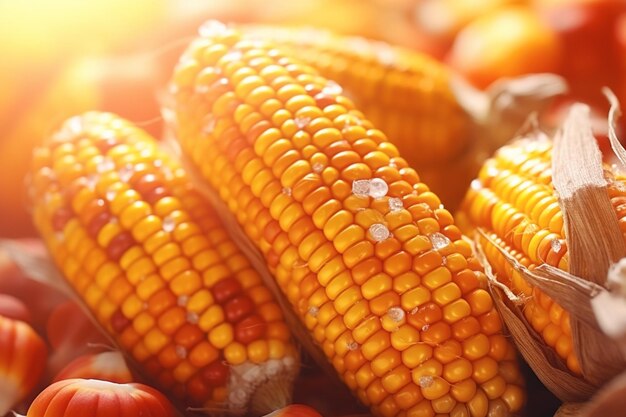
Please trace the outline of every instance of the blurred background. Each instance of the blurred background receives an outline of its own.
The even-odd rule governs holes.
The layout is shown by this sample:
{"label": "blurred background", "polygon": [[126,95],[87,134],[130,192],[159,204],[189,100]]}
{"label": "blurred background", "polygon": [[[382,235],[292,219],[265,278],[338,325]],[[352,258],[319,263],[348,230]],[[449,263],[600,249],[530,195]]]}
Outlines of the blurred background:
{"label": "blurred background", "polygon": [[599,91],[602,86],[610,86],[625,103],[626,95],[626,0],[211,0],[31,0],[0,0],[0,159],[0,237],[22,237],[35,235],[29,216],[24,184],[32,148],[62,120],[70,115],[89,110],[112,111],[135,122],[156,136],[160,136],[162,125],[158,97],[174,67],[177,57],[203,21],[213,18],[228,22],[249,22],[327,27],[337,32],[382,40],[426,53],[444,62],[480,89],[499,78],[534,72],[556,72],[566,77],[572,89],[566,100],[582,100],[592,105],[603,118],[606,113],[606,101]]}

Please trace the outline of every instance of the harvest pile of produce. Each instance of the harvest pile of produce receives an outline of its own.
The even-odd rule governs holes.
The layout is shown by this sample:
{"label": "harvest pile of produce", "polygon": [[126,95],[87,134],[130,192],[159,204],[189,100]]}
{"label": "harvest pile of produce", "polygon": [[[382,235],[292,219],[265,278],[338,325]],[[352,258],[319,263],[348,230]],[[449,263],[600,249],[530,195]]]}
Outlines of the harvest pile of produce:
{"label": "harvest pile of produce", "polygon": [[[12,83],[0,99],[2,195],[0,234],[0,416],[55,417],[91,416],[396,417],[621,416],[626,386],[626,154],[619,102],[626,94],[626,3],[609,0],[462,1],[305,1],[292,6],[280,1],[205,4],[185,7],[165,0],[126,9],[116,1],[82,7],[65,0],[31,15],[16,3],[5,7],[22,22],[7,24],[14,39],[6,46],[9,63],[3,71]],[[50,48],[43,48],[27,34],[37,25],[50,31]],[[120,26],[106,27],[95,16],[102,12],[120,13]],[[86,28],[79,17],[93,16],[94,28],[82,39],[71,36]],[[600,40],[611,53],[585,48],[587,38]],[[575,58],[568,52],[580,47],[588,56]]]}

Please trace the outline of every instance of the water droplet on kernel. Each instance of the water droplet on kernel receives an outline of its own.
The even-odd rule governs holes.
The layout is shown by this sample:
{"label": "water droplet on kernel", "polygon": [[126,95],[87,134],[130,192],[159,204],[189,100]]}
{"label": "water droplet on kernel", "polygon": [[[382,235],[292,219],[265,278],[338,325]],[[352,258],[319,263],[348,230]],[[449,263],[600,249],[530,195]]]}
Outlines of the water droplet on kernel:
{"label": "water droplet on kernel", "polygon": [[186,348],[183,346],[177,345],[175,348],[176,355],[180,358],[184,359],[185,358],[186,358],[188,353]]}
{"label": "water droplet on kernel", "polygon": [[424,331],[424,332],[429,330],[430,326],[429,324],[425,324],[424,327],[423,325],[421,330]]}
{"label": "water droplet on kernel", "polygon": [[96,167],[98,173],[103,173],[108,172],[114,169],[115,169],[115,163],[109,158],[102,158],[102,160],[98,162],[97,166]]}
{"label": "water droplet on kernel", "polygon": [[199,317],[197,313],[193,312],[188,312],[187,315],[186,320],[191,324],[197,324],[199,320]]}
{"label": "water droplet on kernel", "polygon": [[557,253],[562,249],[562,245],[561,241],[557,238],[553,238],[551,242],[551,247],[552,251],[557,252]]}
{"label": "water droplet on kernel", "polygon": [[283,187],[285,188],[282,188],[282,193],[285,195],[290,196],[292,195],[292,191],[291,188],[287,187]]}
{"label": "water droplet on kernel", "polygon": [[203,118],[203,133],[209,135],[213,133],[215,129],[216,123],[216,119],[214,115],[213,114],[209,114]]}
{"label": "water droplet on kernel", "polygon": [[174,218],[170,216],[166,216],[163,220],[162,225],[163,230],[166,232],[173,232],[176,226],[176,222]]}
{"label": "water droplet on kernel", "polygon": [[111,190],[106,191],[105,196],[106,200],[111,201],[113,201],[115,198],[117,194],[117,191],[113,189],[109,189]]}
{"label": "water droplet on kernel", "polygon": [[405,312],[401,307],[395,306],[397,307],[392,307],[387,311],[387,315],[390,317],[392,321],[397,322],[401,322],[405,317]]}
{"label": "water droplet on kernel", "polygon": [[237,50],[232,50],[225,54],[222,58],[223,61],[239,61],[242,59],[243,55],[241,51]]}
{"label": "water droplet on kernel", "polygon": [[390,210],[393,211],[398,211],[403,209],[404,208],[402,200],[399,198],[389,198],[388,202]]}
{"label": "water droplet on kernel", "polygon": [[475,179],[471,181],[470,188],[473,190],[478,190],[482,189],[482,183],[479,179]]}
{"label": "water droplet on kernel", "polygon": [[376,224],[371,225],[369,229],[369,231],[373,239],[378,242],[384,241],[390,237],[390,232],[387,227],[383,224],[379,223],[374,223]]}
{"label": "water droplet on kernel", "polygon": [[448,238],[444,235],[441,233],[437,232],[428,235],[432,245],[433,245],[433,249],[437,250],[442,249],[448,246],[451,242],[449,238]]}
{"label": "water droplet on kernel", "polygon": [[178,297],[177,301],[177,305],[182,307],[186,305],[189,299],[190,298],[186,295],[182,295]]}
{"label": "water droplet on kernel", "polygon": [[128,182],[131,178],[134,172],[133,165],[131,164],[127,164],[118,171],[120,179],[123,182]]}
{"label": "water droplet on kernel", "polygon": [[352,190],[353,194],[357,196],[364,197],[368,196],[370,191],[370,180],[355,180],[352,184]]}
{"label": "water droplet on kernel", "polygon": [[328,80],[326,84],[322,89],[322,93],[330,95],[337,95],[342,94],[343,90],[341,86],[335,82],[331,80]]}
{"label": "water droplet on kernel", "polygon": [[315,163],[314,165],[313,163],[312,170],[316,173],[320,173],[323,171],[324,167],[324,165],[320,163]]}
{"label": "water droplet on kernel", "polygon": [[424,375],[419,378],[419,383],[420,387],[425,388],[427,388],[433,385],[434,381],[434,379],[432,376],[428,375]]}
{"label": "water droplet on kernel", "polygon": [[352,341],[347,344],[347,346],[348,350],[353,351],[357,350],[359,346],[358,342]]}
{"label": "water droplet on kernel", "polygon": [[311,122],[311,118],[309,117],[297,116],[294,120],[295,123],[298,128],[299,129],[303,129]]}
{"label": "water droplet on kernel", "polygon": [[308,310],[308,314],[312,316],[313,317],[317,317],[317,316],[319,313],[319,308],[315,306],[311,306]]}
{"label": "water droplet on kernel", "polygon": [[382,179],[378,178],[375,178],[370,181],[369,190],[369,195],[374,198],[382,198],[387,194],[388,190],[388,186],[386,182]]}

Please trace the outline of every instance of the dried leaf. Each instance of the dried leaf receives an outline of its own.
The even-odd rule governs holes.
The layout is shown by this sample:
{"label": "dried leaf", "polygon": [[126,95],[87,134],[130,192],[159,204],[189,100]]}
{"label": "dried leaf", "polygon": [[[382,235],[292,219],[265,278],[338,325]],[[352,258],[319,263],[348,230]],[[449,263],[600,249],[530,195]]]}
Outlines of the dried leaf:
{"label": "dried leaf", "polygon": [[488,155],[523,131],[528,119],[534,114],[540,113],[547,108],[554,98],[564,94],[568,89],[565,79],[558,75],[546,73],[540,73],[498,80],[488,87],[486,92],[478,90],[459,77],[452,77],[450,87],[461,106],[474,120],[478,127],[476,134],[479,140],[475,141]]}
{"label": "dried leaf", "polygon": [[[626,246],[614,211],[608,196],[603,170],[602,157],[592,132],[589,106],[575,103],[572,107],[561,132],[556,136],[553,153],[553,184],[559,196],[559,204],[563,213],[565,234],[568,247],[570,274],[601,286],[605,284],[608,271],[611,265],[626,255]],[[598,387],[625,368],[626,363],[616,343],[595,327],[575,317],[571,322],[573,345],[581,366],[583,377]],[[556,298],[558,304],[566,300]]]}
{"label": "dried leaf", "polygon": [[606,87],[602,89],[610,104],[610,108],[608,118],[608,135],[611,145],[613,151],[622,164],[623,167],[626,167],[626,152],[618,138],[616,132],[616,128],[617,120],[621,114],[620,104],[616,96],[610,89]]}

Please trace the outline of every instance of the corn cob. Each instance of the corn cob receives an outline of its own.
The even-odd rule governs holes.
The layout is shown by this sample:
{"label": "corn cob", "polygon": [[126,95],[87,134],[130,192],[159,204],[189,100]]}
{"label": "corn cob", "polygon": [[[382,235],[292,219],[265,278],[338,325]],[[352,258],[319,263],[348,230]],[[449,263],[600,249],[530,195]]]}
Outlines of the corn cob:
{"label": "corn cob", "polygon": [[173,394],[182,404],[236,411],[245,411],[253,394],[269,375],[283,374],[284,378],[277,384],[290,384],[297,370],[296,353],[280,309],[254,269],[230,239],[214,212],[193,188],[179,164],[167,156],[145,132],[110,114],[88,113],[68,120],[46,145],[36,149],[31,190],[33,195],[35,223],[60,270],[103,328],[159,387]]}
{"label": "corn cob", "polygon": [[502,332],[502,323],[484,286],[484,275],[449,213],[381,132],[348,99],[311,67],[283,53],[270,42],[246,39],[239,32],[211,21],[200,29],[201,36],[190,45],[175,70],[171,87],[174,109],[172,121],[182,148],[197,172],[210,184],[263,255],[281,290],[347,386],[379,416],[450,415],[457,416],[507,415],[522,408],[524,392],[514,349]]}
{"label": "corn cob", "polygon": [[[580,362],[573,348],[569,313],[538,288],[525,281],[523,277],[505,258],[501,250],[511,255],[521,264],[531,269],[543,263],[568,271],[568,251],[565,237],[563,215],[552,184],[552,142],[546,141],[519,140],[514,144],[501,148],[494,157],[486,162],[464,200],[458,222],[466,222],[468,228],[479,227],[485,232],[478,237],[487,261],[492,267],[498,279],[509,287],[523,299],[523,315],[547,345],[551,346],[573,374],[581,374]],[[626,212],[623,207],[626,200],[626,190],[623,177],[616,174],[614,179],[608,167],[604,172],[609,180],[608,192],[620,225],[622,233],[626,233]]]}

